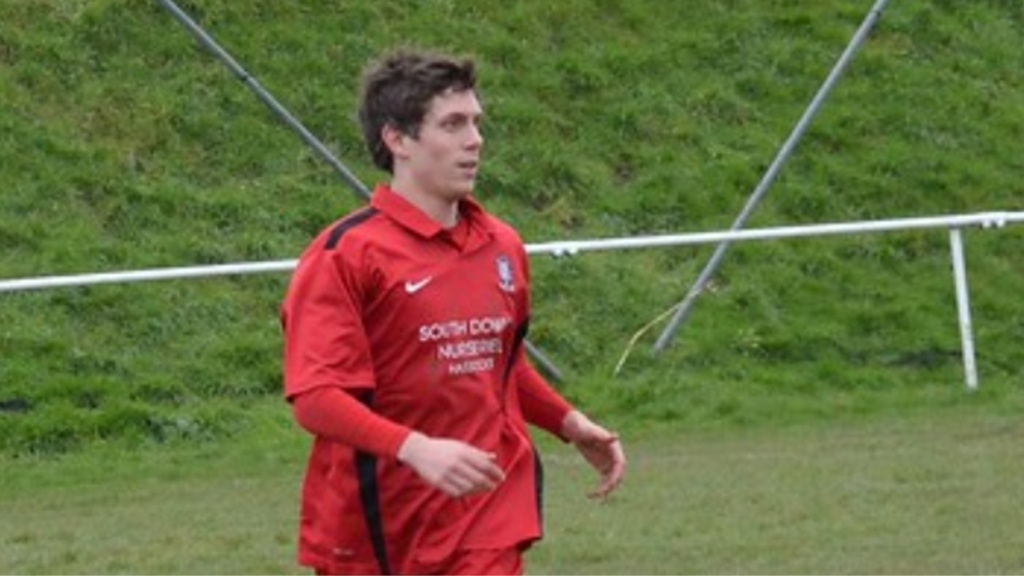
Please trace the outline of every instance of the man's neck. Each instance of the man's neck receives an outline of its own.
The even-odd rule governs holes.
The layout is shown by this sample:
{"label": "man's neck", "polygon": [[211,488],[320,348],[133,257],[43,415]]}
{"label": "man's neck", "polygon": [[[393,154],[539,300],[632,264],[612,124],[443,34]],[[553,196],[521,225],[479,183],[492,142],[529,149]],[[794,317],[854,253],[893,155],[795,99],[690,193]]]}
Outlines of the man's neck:
{"label": "man's neck", "polygon": [[444,228],[450,228],[456,225],[459,219],[459,201],[446,199],[439,196],[425,192],[418,187],[402,181],[396,178],[391,181],[390,188],[397,194],[418,208],[434,221]]}

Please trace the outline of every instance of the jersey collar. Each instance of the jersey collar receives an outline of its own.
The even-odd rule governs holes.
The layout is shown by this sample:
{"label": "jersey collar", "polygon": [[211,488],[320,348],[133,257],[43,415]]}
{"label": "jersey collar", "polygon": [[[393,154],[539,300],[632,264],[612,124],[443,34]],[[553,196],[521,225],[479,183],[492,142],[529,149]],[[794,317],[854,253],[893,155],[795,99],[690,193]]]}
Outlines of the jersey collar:
{"label": "jersey collar", "polygon": [[[381,184],[375,188],[371,201],[371,205],[405,228],[424,238],[431,239],[444,232],[444,228],[411,203],[392,190],[389,186]],[[484,231],[486,228],[483,208],[473,197],[467,196],[461,200],[459,208],[461,217],[467,220],[470,228],[470,237],[475,236],[474,231]],[[484,236],[490,236],[490,230],[486,230]]]}

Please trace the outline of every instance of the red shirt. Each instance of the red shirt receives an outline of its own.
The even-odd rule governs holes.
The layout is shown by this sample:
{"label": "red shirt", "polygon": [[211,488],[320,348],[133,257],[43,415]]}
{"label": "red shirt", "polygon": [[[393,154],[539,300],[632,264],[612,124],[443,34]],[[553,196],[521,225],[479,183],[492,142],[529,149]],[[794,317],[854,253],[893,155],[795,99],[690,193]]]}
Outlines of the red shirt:
{"label": "red shirt", "polygon": [[522,241],[513,229],[483,210],[472,198],[461,201],[459,226],[447,231],[387,187],[377,187],[370,207],[343,218],[321,233],[301,256],[281,311],[285,335],[285,394],[290,398],[320,386],[336,386],[352,392],[380,416],[430,436],[460,439],[495,455],[507,478],[494,492],[454,500],[430,486],[395,459],[359,452],[350,446],[319,437],[314,440],[303,488],[299,557],[301,564],[355,572],[402,571],[441,562],[457,549],[505,548],[529,543],[541,536],[539,462],[527,431],[519,396],[531,405],[532,421],[554,432],[570,406],[544,385],[521,351],[529,318],[528,263]]}

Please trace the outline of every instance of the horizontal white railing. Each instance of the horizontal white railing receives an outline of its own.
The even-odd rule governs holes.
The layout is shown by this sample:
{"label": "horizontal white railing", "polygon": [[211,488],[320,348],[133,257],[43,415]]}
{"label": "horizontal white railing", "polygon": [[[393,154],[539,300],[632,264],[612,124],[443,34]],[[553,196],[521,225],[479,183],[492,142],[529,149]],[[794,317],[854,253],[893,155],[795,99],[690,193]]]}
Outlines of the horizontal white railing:
{"label": "horizontal white railing", "polygon": [[[571,256],[581,252],[666,247],[776,239],[889,232],[942,228],[949,228],[967,385],[971,390],[977,386],[966,277],[960,230],[967,227],[1000,228],[1006,225],[1024,222],[1024,212],[984,212],[974,214],[817,224],[742,230],[656,235],[573,241],[559,241],[526,245],[527,254],[550,254],[556,257]],[[286,260],[165,268],[0,280],[0,293],[88,285],[290,271],[297,265],[297,259]]]}
{"label": "horizontal white railing", "polygon": [[968,215],[942,216],[820,224],[728,231],[724,231],[618,238],[602,240],[562,241],[528,245],[528,253],[550,253],[556,256],[572,255],[582,251],[644,248],[789,238],[887,232],[933,228],[960,228],[978,226],[983,228],[1002,227],[1006,224],[1024,222],[1024,212],[988,212]]}
{"label": "horizontal white railing", "polygon": [[[968,215],[941,216],[833,223],[741,230],[642,236],[574,241],[559,241],[526,245],[527,254],[550,254],[557,257],[574,255],[580,252],[665,247],[788,238],[899,231],[928,228],[1001,227],[1008,223],[1024,223],[1024,212],[987,212]],[[291,271],[297,265],[297,259],[181,267],[171,267],[126,271],[38,277],[0,280],[0,292],[8,292],[111,283],[124,283],[145,281]]]}

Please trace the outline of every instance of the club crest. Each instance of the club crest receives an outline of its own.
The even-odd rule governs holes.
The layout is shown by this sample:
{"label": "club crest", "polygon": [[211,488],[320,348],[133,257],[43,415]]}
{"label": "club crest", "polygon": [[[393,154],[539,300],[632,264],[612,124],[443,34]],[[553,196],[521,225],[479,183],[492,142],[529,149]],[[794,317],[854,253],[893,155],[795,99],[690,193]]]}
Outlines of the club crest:
{"label": "club crest", "polygon": [[504,254],[497,257],[496,262],[498,277],[498,281],[500,289],[506,292],[515,292],[514,275],[511,260]]}

